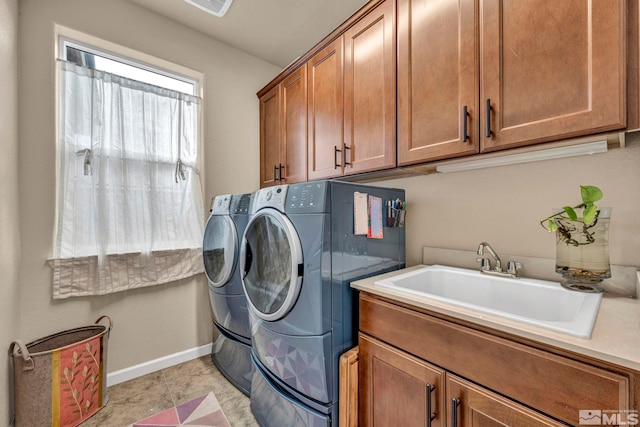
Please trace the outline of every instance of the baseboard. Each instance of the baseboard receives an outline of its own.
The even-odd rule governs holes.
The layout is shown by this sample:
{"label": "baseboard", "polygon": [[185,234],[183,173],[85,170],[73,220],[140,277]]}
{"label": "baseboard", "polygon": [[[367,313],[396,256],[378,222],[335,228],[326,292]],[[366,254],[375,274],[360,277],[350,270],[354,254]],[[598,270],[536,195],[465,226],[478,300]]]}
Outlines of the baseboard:
{"label": "baseboard", "polygon": [[185,362],[210,354],[212,349],[212,343],[169,355],[120,370],[113,372],[107,374],[107,387],[111,386],[160,370]]}

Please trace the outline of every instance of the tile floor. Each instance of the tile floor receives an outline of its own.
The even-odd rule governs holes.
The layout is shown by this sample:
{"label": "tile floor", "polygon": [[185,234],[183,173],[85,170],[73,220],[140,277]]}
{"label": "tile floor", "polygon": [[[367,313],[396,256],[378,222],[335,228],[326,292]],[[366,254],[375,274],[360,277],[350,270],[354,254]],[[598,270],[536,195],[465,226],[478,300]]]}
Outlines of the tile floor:
{"label": "tile floor", "polygon": [[249,398],[232,385],[218,370],[211,360],[210,356],[204,356],[200,358],[109,387],[108,391],[109,401],[107,405],[91,418],[82,424],[81,427],[122,427],[179,404],[213,391],[232,427],[254,427],[258,425],[249,408]]}

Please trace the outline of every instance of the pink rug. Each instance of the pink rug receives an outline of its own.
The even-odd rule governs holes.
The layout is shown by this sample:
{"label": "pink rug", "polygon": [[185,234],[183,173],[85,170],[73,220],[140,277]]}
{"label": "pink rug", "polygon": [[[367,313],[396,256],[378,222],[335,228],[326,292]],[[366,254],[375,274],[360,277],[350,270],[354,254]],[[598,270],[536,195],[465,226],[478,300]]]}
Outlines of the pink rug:
{"label": "pink rug", "polygon": [[219,404],[214,394],[211,392],[208,394],[197,398],[144,419],[126,427],[176,427],[180,426],[203,427],[231,427]]}

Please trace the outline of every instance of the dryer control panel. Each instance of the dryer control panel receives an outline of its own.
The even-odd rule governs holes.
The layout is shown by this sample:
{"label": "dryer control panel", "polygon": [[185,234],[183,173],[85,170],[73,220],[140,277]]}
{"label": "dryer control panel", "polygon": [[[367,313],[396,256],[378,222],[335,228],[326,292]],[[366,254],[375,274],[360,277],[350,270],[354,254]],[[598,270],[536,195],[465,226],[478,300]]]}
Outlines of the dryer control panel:
{"label": "dryer control panel", "polygon": [[212,215],[228,215],[230,212],[231,195],[219,195],[214,198],[212,203],[210,211]]}

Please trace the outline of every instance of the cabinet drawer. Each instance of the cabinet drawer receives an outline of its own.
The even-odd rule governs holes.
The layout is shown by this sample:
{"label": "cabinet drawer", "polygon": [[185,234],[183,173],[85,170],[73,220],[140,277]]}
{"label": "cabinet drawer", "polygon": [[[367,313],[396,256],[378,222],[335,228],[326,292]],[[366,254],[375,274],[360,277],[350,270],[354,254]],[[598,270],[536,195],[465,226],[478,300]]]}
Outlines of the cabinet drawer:
{"label": "cabinet drawer", "polygon": [[467,379],[475,382],[558,419],[577,425],[579,409],[629,410],[629,380],[627,376],[612,372],[564,357],[553,354],[446,321],[361,294],[360,299],[360,330]]}

